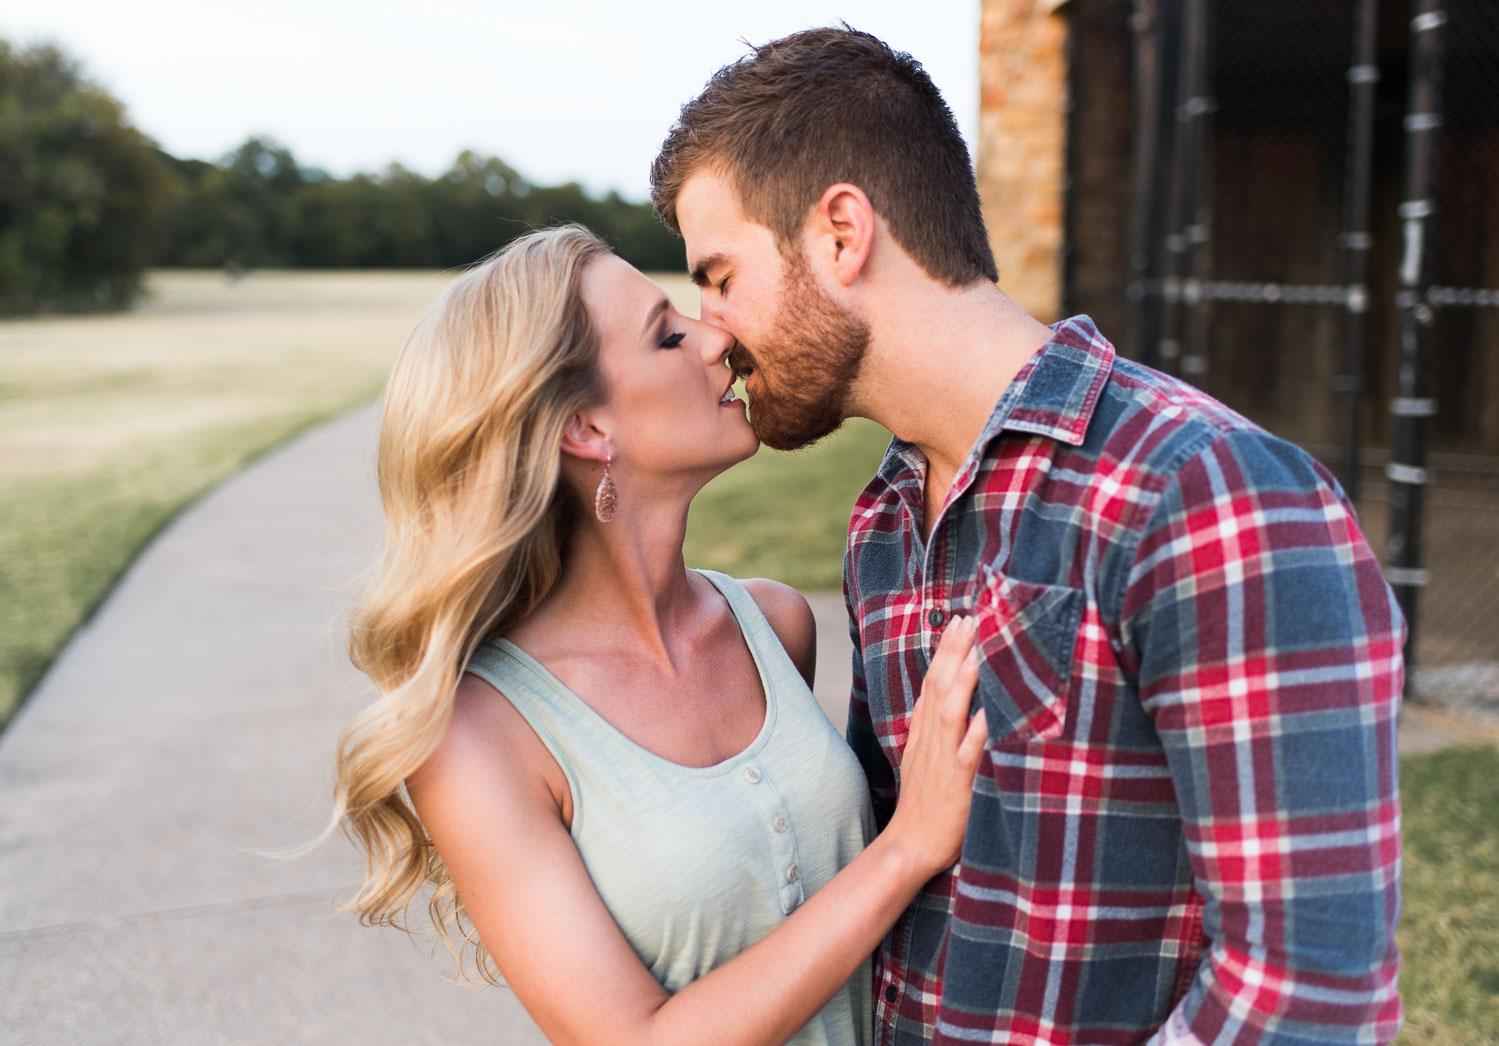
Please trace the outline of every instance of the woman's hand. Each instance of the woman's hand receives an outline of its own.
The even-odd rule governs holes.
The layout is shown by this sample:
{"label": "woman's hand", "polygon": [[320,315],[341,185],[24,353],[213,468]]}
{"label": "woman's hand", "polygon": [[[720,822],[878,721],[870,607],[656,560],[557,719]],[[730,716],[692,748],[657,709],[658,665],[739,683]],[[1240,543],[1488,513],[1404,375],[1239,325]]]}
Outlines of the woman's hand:
{"label": "woman's hand", "polygon": [[974,621],[969,617],[954,620],[942,637],[922,685],[922,689],[912,713],[908,737],[901,760],[899,802],[886,831],[925,880],[952,865],[959,857],[968,814],[973,782],[987,733],[985,713],[982,709],[970,719],[968,713],[979,672]]}

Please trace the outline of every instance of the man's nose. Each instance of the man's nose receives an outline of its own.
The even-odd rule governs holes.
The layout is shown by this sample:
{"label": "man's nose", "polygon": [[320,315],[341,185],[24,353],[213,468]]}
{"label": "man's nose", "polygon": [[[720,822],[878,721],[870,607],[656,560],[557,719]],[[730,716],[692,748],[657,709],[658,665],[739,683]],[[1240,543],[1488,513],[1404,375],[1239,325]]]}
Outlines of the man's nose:
{"label": "man's nose", "polygon": [[727,331],[728,326],[723,305],[718,296],[713,294],[703,293],[700,297],[700,317],[703,321]]}

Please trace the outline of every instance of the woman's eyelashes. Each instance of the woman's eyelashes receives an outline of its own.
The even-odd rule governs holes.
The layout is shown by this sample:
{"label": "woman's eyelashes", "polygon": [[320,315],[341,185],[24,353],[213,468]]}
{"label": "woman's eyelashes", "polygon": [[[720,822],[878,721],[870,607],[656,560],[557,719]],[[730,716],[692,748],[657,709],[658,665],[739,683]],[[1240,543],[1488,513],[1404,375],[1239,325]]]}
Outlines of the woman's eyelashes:
{"label": "woman's eyelashes", "polygon": [[685,336],[685,332],[674,332],[666,335],[660,343],[660,347],[665,348],[675,348],[680,345]]}

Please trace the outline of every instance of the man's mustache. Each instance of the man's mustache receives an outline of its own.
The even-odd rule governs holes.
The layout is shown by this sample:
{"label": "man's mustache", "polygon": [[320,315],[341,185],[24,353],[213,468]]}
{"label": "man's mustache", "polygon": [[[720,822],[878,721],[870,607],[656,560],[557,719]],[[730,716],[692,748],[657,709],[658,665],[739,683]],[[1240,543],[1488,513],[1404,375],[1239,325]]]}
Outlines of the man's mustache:
{"label": "man's mustache", "polygon": [[737,341],[730,350],[727,357],[727,363],[738,378],[746,378],[756,367],[753,356]]}

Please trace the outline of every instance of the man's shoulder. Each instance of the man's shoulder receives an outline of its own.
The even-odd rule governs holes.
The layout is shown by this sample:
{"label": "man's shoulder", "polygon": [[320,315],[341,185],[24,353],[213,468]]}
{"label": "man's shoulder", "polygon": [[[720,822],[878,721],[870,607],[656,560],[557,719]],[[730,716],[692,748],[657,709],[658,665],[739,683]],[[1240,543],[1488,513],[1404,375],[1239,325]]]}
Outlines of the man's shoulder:
{"label": "man's shoulder", "polygon": [[1081,451],[1098,460],[1101,474],[1122,473],[1135,477],[1138,485],[1163,487],[1169,484],[1188,463],[1208,453],[1220,453],[1252,463],[1266,456],[1278,459],[1296,459],[1316,473],[1310,454],[1278,437],[1215,398],[1183,380],[1131,360],[1117,358],[1105,392],[1101,395]]}

